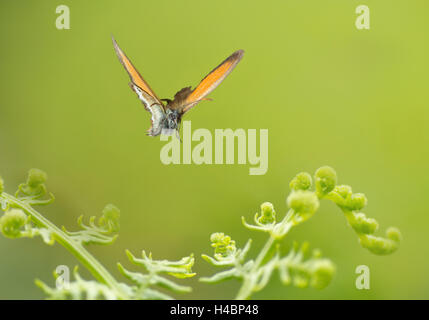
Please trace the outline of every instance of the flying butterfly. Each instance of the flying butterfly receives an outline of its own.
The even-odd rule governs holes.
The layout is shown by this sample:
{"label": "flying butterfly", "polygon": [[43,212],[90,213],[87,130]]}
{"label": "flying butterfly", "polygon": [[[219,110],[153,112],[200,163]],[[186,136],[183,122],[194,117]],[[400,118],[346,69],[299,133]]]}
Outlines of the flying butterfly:
{"label": "flying butterfly", "polygon": [[137,95],[143,104],[146,110],[151,113],[151,126],[147,131],[147,135],[152,136],[157,136],[161,134],[168,135],[172,135],[175,130],[178,135],[182,118],[185,114],[201,101],[210,99],[206,97],[222,82],[235,67],[243,57],[244,51],[240,50],[235,52],[214,69],[200,82],[196,88],[186,87],[178,91],[172,100],[168,99],[159,99],[131,62],[120,48],[114,38],[112,37],[114,47],[119,60],[126,70],[131,80],[129,84],[131,88]]}

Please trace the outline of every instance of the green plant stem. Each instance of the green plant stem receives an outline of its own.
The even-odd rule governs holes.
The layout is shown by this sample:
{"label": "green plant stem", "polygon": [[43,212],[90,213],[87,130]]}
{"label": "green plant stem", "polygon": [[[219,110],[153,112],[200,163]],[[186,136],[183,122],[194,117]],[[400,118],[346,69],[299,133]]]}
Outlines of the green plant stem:
{"label": "green plant stem", "polygon": [[254,275],[256,271],[257,271],[259,267],[266,258],[269,253],[273,248],[278,239],[271,235],[268,239],[263,248],[259,254],[251,270],[244,276],[243,283],[235,299],[238,300],[245,300],[249,299],[254,290],[256,277],[255,279]]}
{"label": "green plant stem", "polygon": [[119,283],[115,279],[104,266],[79,243],[75,241],[60,229],[29,205],[4,192],[0,195],[0,199],[4,199],[8,204],[14,207],[18,207],[25,211],[29,215],[31,216],[31,220],[39,227],[43,227],[51,231],[54,239],[56,241],[68,250],[79,260],[82,265],[86,267],[97,280],[114,290],[119,298],[126,299],[128,296],[121,287]]}
{"label": "green plant stem", "polygon": [[243,283],[235,299],[238,300],[245,300],[249,299],[254,290],[256,283],[256,279],[255,275],[260,267],[266,260],[268,256],[272,251],[277,243],[286,236],[292,226],[290,221],[294,213],[291,209],[280,224],[279,230],[282,230],[281,234],[279,235],[273,232],[271,232],[269,237],[263,248],[258,255],[255,262],[252,267],[250,271],[244,275]]}

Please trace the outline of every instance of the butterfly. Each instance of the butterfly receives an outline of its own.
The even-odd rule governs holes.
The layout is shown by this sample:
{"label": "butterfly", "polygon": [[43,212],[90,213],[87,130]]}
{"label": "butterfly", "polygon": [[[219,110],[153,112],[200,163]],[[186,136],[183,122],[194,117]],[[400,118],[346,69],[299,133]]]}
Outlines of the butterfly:
{"label": "butterfly", "polygon": [[119,60],[126,70],[131,80],[129,84],[131,88],[137,95],[143,104],[146,110],[151,113],[151,126],[147,131],[147,135],[152,136],[157,136],[161,134],[167,135],[171,135],[175,132],[179,136],[180,125],[183,115],[185,114],[201,101],[210,100],[207,96],[224,80],[235,67],[243,57],[244,51],[240,49],[231,55],[205,77],[201,81],[196,88],[186,87],[178,91],[172,100],[168,99],[159,99],[131,62],[120,48],[112,36],[113,45]]}

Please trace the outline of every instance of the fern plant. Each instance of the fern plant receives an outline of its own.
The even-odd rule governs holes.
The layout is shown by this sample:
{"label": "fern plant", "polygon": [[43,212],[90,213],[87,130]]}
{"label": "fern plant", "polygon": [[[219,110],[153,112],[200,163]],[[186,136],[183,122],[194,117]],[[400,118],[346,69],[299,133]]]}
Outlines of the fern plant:
{"label": "fern plant", "polygon": [[67,285],[51,288],[40,280],[36,280],[36,284],[45,292],[48,298],[55,299],[172,299],[169,295],[156,289],[158,287],[162,287],[173,292],[189,292],[192,288],[180,285],[167,278],[167,276],[180,279],[194,276],[192,269],[194,262],[193,254],[176,261],[154,260],[151,254],[142,253],[142,258],[137,258],[128,251],[126,252],[129,260],[136,265],[142,267],[147,273],[133,272],[128,270],[118,263],[119,270],[124,277],[130,280],[131,284],[117,281],[99,261],[87,251],[86,246],[90,244],[111,244],[116,239],[119,228],[120,210],[111,203],[105,207],[100,218],[90,217],[88,224],[83,223],[83,216],[79,217],[78,222],[82,230],[77,231],[69,231],[64,228],[59,228],[33,207],[51,203],[54,199],[53,195],[47,193],[45,183],[47,176],[43,171],[36,169],[30,169],[27,181],[19,186],[14,196],[3,191],[3,181],[0,177],[0,200],[1,208],[4,213],[0,220],[0,229],[4,236],[11,238],[17,238],[41,236],[46,244],[52,245],[56,242],[60,244],[73,254],[81,264],[89,270],[96,280],[86,281],[80,277],[76,267],[74,271],[75,281]]}
{"label": "fern plant", "polygon": [[[375,254],[382,255],[392,253],[398,248],[401,236],[397,228],[387,228],[386,237],[379,237],[374,235],[378,228],[378,222],[361,212],[367,202],[365,195],[353,192],[350,186],[338,185],[335,171],[329,167],[322,167],[316,171],[314,185],[311,176],[307,173],[300,173],[290,183],[291,192],[287,199],[289,211],[279,222],[272,204],[268,202],[261,204],[261,213],[254,215],[254,224],[249,224],[242,218],[243,225],[251,230],[267,233],[269,238],[255,259],[246,259],[251,245],[251,239],[240,249],[229,236],[222,233],[213,233],[210,238],[214,252],[213,256],[202,255],[203,259],[216,267],[228,268],[209,277],[200,278],[201,282],[214,283],[234,278],[243,281],[236,299],[249,299],[252,294],[263,289],[268,283],[274,271],[278,271],[281,281],[286,285],[292,284],[298,287],[310,286],[321,289],[329,284],[335,272],[335,264],[330,260],[323,257],[318,249],[310,252],[308,242],[301,245],[295,243],[292,248],[286,255],[282,254],[281,245],[282,241],[291,229],[312,217],[319,207],[321,198],[334,201],[343,212],[349,224],[356,233],[362,246]],[[177,261],[154,260],[151,253],[142,252],[142,257],[138,258],[126,250],[126,255],[132,263],[143,268],[146,272],[129,271],[118,262],[118,270],[129,282],[118,282],[108,271],[86,248],[90,244],[110,244],[115,241],[119,227],[120,210],[112,204],[107,205],[98,219],[93,215],[85,224],[83,216],[78,218],[79,231],[69,231],[64,227],[60,228],[43,216],[35,207],[50,204],[54,199],[53,195],[47,192],[45,184],[47,177],[43,171],[36,169],[30,169],[26,183],[20,184],[14,196],[4,192],[4,183],[0,177],[0,204],[3,214],[0,219],[0,230],[7,238],[32,238],[39,235],[46,244],[51,245],[57,242],[74,255],[77,259],[93,276],[95,280],[83,280],[75,267],[73,282],[52,287],[37,279],[36,283],[50,299],[173,299],[165,292],[182,293],[190,292],[192,288],[175,283],[172,279],[182,279],[195,276],[192,270],[195,260],[192,254]]]}
{"label": "fern plant", "polygon": [[263,289],[269,281],[274,271],[278,271],[282,283],[286,285],[292,284],[301,288],[309,286],[320,289],[326,287],[330,282],[335,272],[335,264],[329,259],[323,258],[320,251],[316,249],[310,252],[308,242],[300,246],[296,243],[287,255],[281,255],[281,242],[292,228],[304,222],[313,216],[319,207],[321,198],[333,201],[343,212],[349,224],[357,234],[361,245],[375,254],[384,255],[392,253],[398,248],[401,236],[398,228],[387,228],[386,237],[378,237],[373,235],[378,228],[376,219],[368,218],[361,211],[368,201],[363,193],[353,193],[351,187],[346,185],[337,185],[337,179],[336,172],[331,168],[326,166],[318,169],[315,174],[314,188],[311,175],[305,172],[299,173],[290,183],[291,192],[287,199],[289,210],[282,220],[278,221],[273,205],[268,202],[261,204],[261,213],[256,213],[254,217],[254,224],[248,224],[242,216],[243,225],[248,229],[268,233],[268,239],[264,246],[255,259],[245,260],[251,245],[251,238],[242,248],[238,248],[234,240],[222,233],[215,233],[211,235],[211,245],[214,249],[214,256],[202,255],[205,260],[214,266],[229,269],[217,273],[210,277],[204,277],[199,280],[209,283],[215,283],[233,278],[239,279],[243,283],[235,299],[248,299],[254,293]]}

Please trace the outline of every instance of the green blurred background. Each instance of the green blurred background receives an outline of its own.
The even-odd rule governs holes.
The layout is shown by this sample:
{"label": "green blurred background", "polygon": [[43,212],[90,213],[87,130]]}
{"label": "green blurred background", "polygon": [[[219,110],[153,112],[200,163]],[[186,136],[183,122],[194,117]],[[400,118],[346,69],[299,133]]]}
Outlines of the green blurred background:
{"label": "green blurred background", "polygon": [[[382,235],[388,226],[399,226],[404,238],[401,248],[391,256],[377,257],[360,247],[356,236],[337,207],[325,201],[315,217],[292,231],[284,243],[307,240],[337,264],[337,274],[330,286],[322,291],[281,286],[276,277],[255,299],[368,299],[429,298],[428,211],[426,202],[429,189],[428,162],[429,122],[427,79],[428,69],[427,20],[428,1],[418,0],[402,3],[385,0],[231,1],[69,1],[0,1],[1,60],[0,123],[0,173],[6,182],[6,190],[12,193],[31,167],[41,168],[49,174],[48,188],[58,198],[54,204],[42,209],[56,224],[76,227],[75,219],[81,214],[99,214],[106,203],[113,203],[121,209],[121,233],[113,246],[89,248],[119,279],[115,264],[119,260],[127,265],[124,248],[136,253],[143,249],[153,252],[155,258],[176,259],[192,252],[197,256],[195,271],[201,276],[211,275],[215,270],[200,258],[201,253],[211,253],[209,237],[212,232],[222,231],[232,236],[241,245],[252,236],[256,251],[266,238],[241,227],[240,216],[252,217],[264,200],[273,202],[279,214],[285,212],[289,180],[299,171],[313,171],[324,164],[336,168],[340,183],[350,184],[356,192],[364,192],[370,201],[365,213],[379,221]],[[161,98],[170,97],[180,88],[198,83],[204,75],[235,50],[246,49],[244,59],[230,76],[211,96],[215,102],[202,102],[185,120],[192,120],[192,128],[269,128],[269,169],[265,176],[248,176],[249,165],[163,165],[158,157],[164,142],[145,136],[150,117],[128,86],[128,77],[115,55],[110,38],[111,33]],[[39,239],[10,240],[0,236],[0,299],[43,298],[43,293],[33,284],[36,277],[53,285],[52,271],[61,263],[73,267],[77,261],[59,245],[48,247]],[[238,288],[238,282],[210,285],[199,283],[196,278],[188,281],[195,291],[177,298],[233,298]],[[369,265],[371,272],[371,291],[355,289],[355,267],[362,264]],[[355,8],[360,4],[367,4],[371,11],[371,30],[355,29]],[[71,30],[57,30],[55,8],[61,4],[69,5],[71,13]]]}

